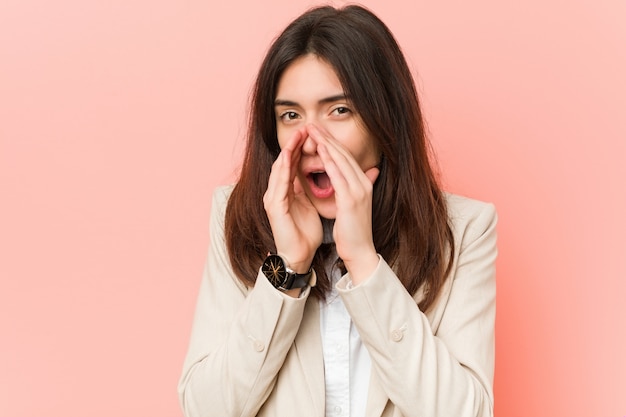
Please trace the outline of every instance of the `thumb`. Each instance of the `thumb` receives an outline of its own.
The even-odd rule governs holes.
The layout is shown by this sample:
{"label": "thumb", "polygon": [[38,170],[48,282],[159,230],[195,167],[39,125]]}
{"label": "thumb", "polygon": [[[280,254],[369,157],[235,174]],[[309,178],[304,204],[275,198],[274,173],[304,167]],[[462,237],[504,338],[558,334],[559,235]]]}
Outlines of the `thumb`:
{"label": "thumb", "polygon": [[300,194],[304,194],[304,190],[300,181],[300,178],[296,176],[294,179],[293,184],[293,188],[294,192],[296,195]]}
{"label": "thumb", "polygon": [[372,184],[374,184],[380,173],[380,171],[378,167],[373,167],[365,171],[365,174]]}

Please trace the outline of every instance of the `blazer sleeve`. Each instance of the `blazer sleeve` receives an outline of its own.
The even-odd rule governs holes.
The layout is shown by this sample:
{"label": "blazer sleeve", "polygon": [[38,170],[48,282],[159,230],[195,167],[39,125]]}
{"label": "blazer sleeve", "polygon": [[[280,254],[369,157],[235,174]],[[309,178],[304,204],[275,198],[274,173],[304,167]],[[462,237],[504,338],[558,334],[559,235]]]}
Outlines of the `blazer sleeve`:
{"label": "blazer sleeve", "polygon": [[457,254],[447,284],[434,307],[438,325],[434,326],[426,315],[419,310],[415,299],[411,297],[387,263],[381,258],[377,270],[368,279],[352,289],[345,289],[350,276],[343,277],[337,285],[343,300],[372,359],[373,372],[391,402],[407,417],[430,416],[481,417],[493,416],[493,394],[495,303],[496,213],[493,205],[469,200],[468,210],[456,212],[452,224]]}
{"label": "blazer sleeve", "polygon": [[178,386],[179,400],[186,417],[255,416],[269,395],[275,383],[277,375],[294,340],[300,324],[309,290],[305,290],[300,298],[293,298],[278,291],[260,273],[253,288],[246,288],[233,273],[224,242],[224,214],[229,191],[221,187],[214,194],[212,206],[210,228],[210,246],[199,293],[189,347]]}

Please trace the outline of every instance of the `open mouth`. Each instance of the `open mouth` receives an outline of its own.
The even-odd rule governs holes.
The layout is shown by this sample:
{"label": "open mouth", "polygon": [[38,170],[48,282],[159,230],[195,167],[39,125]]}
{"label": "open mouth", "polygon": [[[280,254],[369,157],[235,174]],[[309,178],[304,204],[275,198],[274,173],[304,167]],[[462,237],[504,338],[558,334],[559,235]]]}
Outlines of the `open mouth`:
{"label": "open mouth", "polygon": [[326,173],[327,172],[312,172],[310,175],[313,182],[317,187],[324,190],[324,189],[328,189],[332,185],[330,179]]}
{"label": "open mouth", "polygon": [[313,171],[308,174],[306,178],[309,185],[309,188],[313,196],[320,199],[325,198],[331,197],[334,193],[334,189],[332,185],[331,181],[329,177],[325,171]]}

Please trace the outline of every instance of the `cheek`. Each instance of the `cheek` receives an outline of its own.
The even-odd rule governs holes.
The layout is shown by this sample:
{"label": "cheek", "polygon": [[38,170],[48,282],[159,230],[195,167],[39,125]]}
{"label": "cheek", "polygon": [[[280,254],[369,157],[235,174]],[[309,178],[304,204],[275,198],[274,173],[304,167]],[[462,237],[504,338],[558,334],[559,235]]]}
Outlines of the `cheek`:
{"label": "cheek", "polygon": [[378,164],[378,153],[375,148],[373,139],[365,132],[361,129],[355,128],[349,139],[344,142],[344,146],[348,149],[359,165],[364,171]]}
{"label": "cheek", "polygon": [[361,154],[356,158],[359,165],[364,172],[371,168],[376,166],[378,163],[378,158],[376,153],[368,150],[368,151]]}
{"label": "cheek", "polygon": [[366,169],[376,166],[380,163],[380,153],[375,144],[374,139],[368,136],[367,139],[367,150],[366,165]]}
{"label": "cheek", "polygon": [[281,128],[277,126],[276,133],[277,131],[277,140],[279,145],[281,149],[284,147],[288,140],[288,134],[287,129]]}
{"label": "cheek", "polygon": [[277,123],[276,128],[277,141],[281,149],[291,140],[301,127],[301,124],[297,123],[286,125],[281,123]]}

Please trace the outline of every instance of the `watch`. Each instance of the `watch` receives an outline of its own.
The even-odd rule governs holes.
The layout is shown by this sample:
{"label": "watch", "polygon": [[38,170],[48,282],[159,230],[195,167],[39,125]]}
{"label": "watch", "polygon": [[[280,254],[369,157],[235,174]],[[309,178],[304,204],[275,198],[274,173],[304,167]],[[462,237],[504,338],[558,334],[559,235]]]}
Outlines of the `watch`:
{"label": "watch", "polygon": [[312,269],[303,274],[299,274],[289,268],[285,259],[277,254],[269,254],[262,265],[262,271],[263,273],[274,287],[282,291],[298,288],[303,288],[308,285],[312,275]]}

